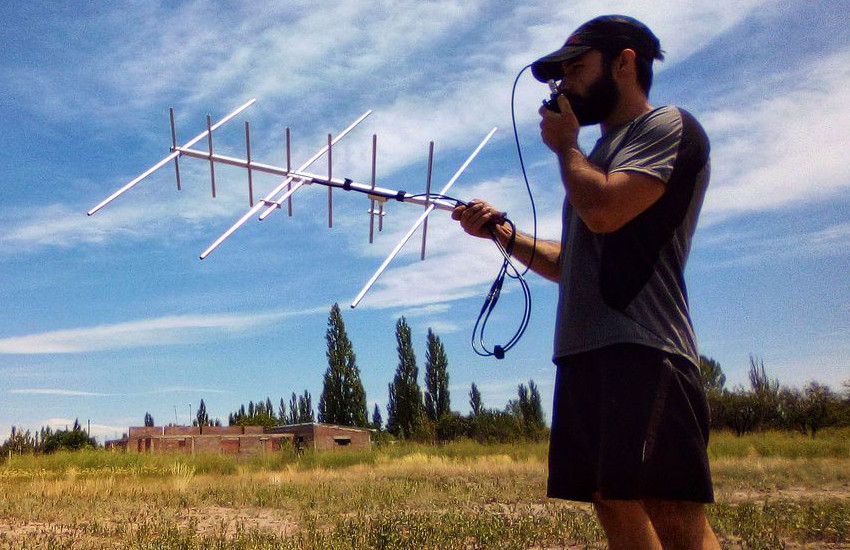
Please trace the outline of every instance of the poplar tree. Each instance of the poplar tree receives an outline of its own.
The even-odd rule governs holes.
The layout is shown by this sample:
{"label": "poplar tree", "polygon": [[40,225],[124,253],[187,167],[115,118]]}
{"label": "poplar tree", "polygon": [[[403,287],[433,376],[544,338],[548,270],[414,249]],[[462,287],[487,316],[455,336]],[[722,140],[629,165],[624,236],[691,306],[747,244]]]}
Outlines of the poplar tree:
{"label": "poplar tree", "polygon": [[300,423],[299,411],[298,404],[298,397],[294,391],[291,396],[289,410],[288,424],[296,424]]}
{"label": "poplar tree", "polygon": [[373,410],[372,419],[372,427],[377,430],[381,430],[383,425],[383,419],[378,404],[376,403]]}
{"label": "poplar tree", "polygon": [[194,423],[195,426],[207,426],[211,425],[209,419],[206,408],[206,406],[203,399],[201,399],[199,407],[196,414],[196,419]]}
{"label": "poplar tree", "polygon": [[288,421],[286,410],[286,405],[285,401],[283,397],[281,397],[279,402],[278,415],[279,423],[285,425]]}
{"label": "poplar tree", "polygon": [[540,435],[545,426],[545,422],[540,393],[536,385],[533,380],[529,380],[528,388],[523,384],[518,385],[518,407],[521,419],[527,436],[536,437]]}
{"label": "poplar tree", "polygon": [[335,303],[331,308],[326,335],[328,368],[324,376],[323,390],[318,404],[318,418],[319,422],[350,426],[366,427],[368,423],[366,397],[352,345],[347,335],[338,304]]}
{"label": "poplar tree", "polygon": [[312,396],[306,389],[304,394],[298,397],[298,423],[310,423],[315,422],[315,418],[312,403]]}
{"label": "poplar tree", "polygon": [[480,415],[483,411],[483,403],[481,394],[478,388],[473,381],[469,394],[469,401],[471,412],[471,417],[476,417]]}
{"label": "poplar tree", "polygon": [[423,414],[423,408],[422,393],[417,381],[418,375],[418,369],[411,339],[411,330],[403,316],[396,324],[397,349],[399,361],[393,382],[389,386],[389,395],[387,429],[390,433],[398,437],[407,438],[413,436],[420,425]]}
{"label": "poplar tree", "polygon": [[425,412],[429,419],[436,423],[443,415],[450,413],[450,398],[448,386],[449,379],[448,370],[448,361],[443,344],[429,327],[427,335],[425,378],[426,391],[424,396],[425,402]]}

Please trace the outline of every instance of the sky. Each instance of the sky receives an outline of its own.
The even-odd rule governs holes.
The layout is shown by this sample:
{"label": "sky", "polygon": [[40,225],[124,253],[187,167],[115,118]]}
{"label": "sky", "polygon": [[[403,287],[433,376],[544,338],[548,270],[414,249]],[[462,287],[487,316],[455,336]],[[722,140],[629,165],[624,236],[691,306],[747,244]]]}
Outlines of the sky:
{"label": "sky", "polygon": [[[433,186],[440,189],[493,126],[500,129],[451,189],[459,199],[484,198],[504,210],[521,229],[531,230],[532,214],[518,162],[511,120],[511,94],[514,81],[517,130],[537,210],[540,238],[559,238],[563,190],[554,156],[539,142],[538,109],[548,90],[521,69],[559,46],[580,23],[604,13],[626,13],[644,21],[660,38],[667,60],[657,65],[651,103],[684,107],[702,122],[712,141],[712,179],[686,273],[692,314],[701,353],[720,362],[730,389],[746,385],[751,356],[763,362],[770,377],[797,388],[816,380],[839,391],[850,376],[850,146],[845,134],[850,122],[850,2],[747,0],[709,2],[580,0],[572,2],[294,0],[285,2],[5,2],[0,9],[0,270],[0,441],[13,426],[66,428],[77,419],[101,440],[118,437],[150,412],[158,425],[188,422],[203,398],[209,415],[223,421],[242,404],[310,392],[316,405],[327,365],[325,335],[331,305],[339,303],[366,390],[370,414],[376,403],[386,419],[387,388],[398,364],[394,325],[403,315],[411,327],[422,381],[427,329],[439,335],[448,355],[452,409],[467,413],[470,384],[480,387],[485,407],[503,408],[521,383],[535,380],[549,414],[554,372],[551,362],[556,285],[529,274],[533,315],[523,339],[502,361],[475,356],[470,344],[474,322],[501,260],[492,243],[469,237],[441,210],[429,217],[427,260],[420,262],[417,235],[354,310],[348,304],[419,215],[421,206],[388,203],[383,232],[368,244],[368,202],[362,195],[334,192],[333,228],[328,228],[326,189],[314,184],[296,193],[292,218],[283,209],[261,222],[253,218],[204,261],[198,255],[248,209],[247,176],[240,168],[216,167],[216,199],[211,197],[208,162],[182,158],[182,191],[176,188],[173,165],[166,166],[90,218],[86,212],[170,152],[169,106],[174,108],[179,143],[205,131],[207,113],[215,121],[250,99],[256,103],[213,134],[216,153],[245,157],[244,122],[250,121],[253,160],[285,166],[285,128],[291,128],[293,165],[298,166],[368,109],[374,113],[333,149],[333,176],[370,181],[372,134],[377,135],[377,185],[410,192],[424,192],[429,142],[434,141]],[[518,286],[509,282],[485,336],[489,348],[510,339],[523,312]],[[255,196],[262,197],[280,182],[278,177],[255,175]],[[599,132],[591,127],[581,132],[582,147],[589,151]],[[328,170],[324,156],[311,168],[318,174]]]}

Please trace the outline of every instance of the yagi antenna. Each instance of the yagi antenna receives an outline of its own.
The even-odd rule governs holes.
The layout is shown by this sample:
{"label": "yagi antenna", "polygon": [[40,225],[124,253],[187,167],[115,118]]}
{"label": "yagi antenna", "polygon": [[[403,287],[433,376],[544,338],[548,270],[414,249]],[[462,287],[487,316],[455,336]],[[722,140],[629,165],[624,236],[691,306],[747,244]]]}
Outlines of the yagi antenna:
{"label": "yagi antenna", "polygon": [[[303,164],[293,170],[291,166],[291,139],[289,127],[285,130],[286,150],[286,165],[282,167],[257,162],[252,158],[250,124],[245,122],[246,158],[237,158],[218,154],[214,151],[213,132],[257,101],[253,98],[214,124],[210,116],[206,116],[206,130],[180,147],[177,143],[174,109],[170,109],[171,141],[171,153],[87,212],[91,216],[131,189],[147,177],[170,162],[174,161],[177,189],[182,187],[179,159],[184,156],[208,161],[212,197],[216,196],[215,164],[228,165],[246,169],[248,185],[249,210],[205,249],[200,255],[201,260],[206,258],[237,230],[258,213],[258,220],[263,220],[286,203],[290,217],[292,213],[292,195],[305,186],[317,183],[328,188],[328,226],[333,227],[333,188],[362,193],[368,196],[370,203],[368,213],[370,218],[369,243],[373,242],[375,216],[378,218],[378,231],[383,230],[384,205],[390,200],[421,205],[425,209],[352,302],[350,307],[355,308],[420,226],[423,230],[420,258],[424,260],[427,234],[427,218],[436,209],[451,211],[460,203],[445,195],[498,129],[493,128],[434,198],[431,193],[431,184],[434,153],[434,142],[429,144],[426,190],[424,194],[412,194],[405,191],[382,188],[376,185],[377,147],[377,135],[372,135],[371,178],[369,183],[360,183],[333,175],[333,146],[349,133],[373,112],[367,111],[336,136],[328,134],[327,143]],[[253,176],[256,171],[282,177],[281,183],[259,201],[254,201]],[[325,175],[307,173],[308,169],[324,155],[327,159],[327,170]],[[191,148],[205,138],[207,142],[205,150]]]}

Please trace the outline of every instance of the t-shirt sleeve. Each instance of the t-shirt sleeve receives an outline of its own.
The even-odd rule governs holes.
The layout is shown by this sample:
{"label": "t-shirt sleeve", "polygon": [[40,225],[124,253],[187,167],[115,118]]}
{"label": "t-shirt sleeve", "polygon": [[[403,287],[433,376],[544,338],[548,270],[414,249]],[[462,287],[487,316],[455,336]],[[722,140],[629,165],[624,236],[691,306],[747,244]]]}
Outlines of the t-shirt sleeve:
{"label": "t-shirt sleeve", "polygon": [[626,141],[617,153],[609,166],[609,173],[621,171],[634,171],[658,178],[666,184],[670,179],[682,138],[682,119],[677,109],[673,107],[665,107],[652,112],[629,131]]}

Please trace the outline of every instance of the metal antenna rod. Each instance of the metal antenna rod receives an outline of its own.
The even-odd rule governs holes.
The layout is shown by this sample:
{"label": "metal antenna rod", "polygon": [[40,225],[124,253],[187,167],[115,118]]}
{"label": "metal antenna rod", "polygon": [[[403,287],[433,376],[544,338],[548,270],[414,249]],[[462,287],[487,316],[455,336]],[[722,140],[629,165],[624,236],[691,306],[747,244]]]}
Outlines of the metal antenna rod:
{"label": "metal antenna rod", "polygon": [[[283,199],[273,200],[273,197],[297,178],[287,177],[282,184],[269,193],[264,201],[267,203],[268,209],[259,216],[261,222],[282,205]],[[373,113],[370,109],[338,135],[331,143],[332,146],[338,142],[366,118]],[[300,172],[306,169],[324,155],[329,148],[326,146],[321,149],[312,157],[295,171]],[[291,191],[297,190],[295,186],[300,187],[305,182],[295,182]],[[292,195],[288,190],[288,197]]]}
{"label": "metal antenna rod", "polygon": [[[373,133],[372,140],[372,156],[371,185],[372,190],[374,190],[376,185],[376,164],[377,142],[377,135]],[[370,206],[369,210],[370,218],[369,239],[369,243],[373,244],[375,209],[375,203],[376,201],[374,197],[370,197]]]}
{"label": "metal antenna rod", "polygon": [[[171,129],[172,141],[172,151],[176,150],[177,146],[176,128],[175,119],[175,115],[173,107],[169,107],[169,112]],[[177,190],[180,191],[181,189],[181,182],[179,162],[179,156],[174,158],[176,178]]]}
{"label": "metal antenna rod", "polygon": [[[234,224],[211,244],[200,256],[200,259],[204,259],[239,228],[243,225],[255,214],[272,202],[274,197],[285,188],[289,187],[285,195],[280,198],[280,203],[302,186],[305,182],[292,177],[286,177],[283,182],[253,207]],[[369,110],[347,128],[337,137],[335,141],[339,141],[356,126],[373,112]],[[305,170],[326,152],[326,147],[324,147],[305,163],[300,167],[298,171]],[[272,204],[260,217],[261,220],[277,208],[279,204]]]}
{"label": "metal antenna rod", "polygon": [[[285,131],[286,137],[286,166],[287,172],[291,172],[291,137],[290,128],[287,126]],[[288,213],[289,217],[292,217],[293,211],[292,199],[291,194],[287,202],[288,206]],[[291,189],[291,182],[288,186],[288,189]]]}
{"label": "metal antenna rod", "polygon": [[[426,181],[426,192],[425,199],[426,197],[425,207],[428,208],[430,202],[432,171],[434,147],[434,143],[432,140],[429,144],[429,153],[427,174]],[[426,243],[428,223],[428,219],[426,218],[423,224],[423,229],[421,249],[420,260],[424,260],[425,258]]]}
{"label": "metal antenna rod", "polygon": [[211,188],[213,198],[217,197],[216,196],[215,177],[215,165],[212,159],[213,153],[213,137],[212,130],[211,117],[208,113],[206,116],[207,127],[208,129],[207,135],[208,139],[208,147],[210,156],[210,160],[209,162],[210,166]]}
{"label": "metal antenna rod", "polygon": [[[332,144],[333,146],[332,134],[327,134],[327,148],[328,170],[328,181],[332,180],[333,153]],[[327,190],[328,198],[328,227],[333,228],[333,188],[329,185]]]}
{"label": "metal antenna rod", "polygon": [[[87,216],[91,216],[154,172],[169,162],[178,158],[182,154],[178,151],[175,151],[163,159],[93,208],[87,212]],[[207,133],[215,130],[230,120],[251,105],[256,102],[256,99],[252,99],[244,104],[212,126],[210,129],[203,132],[184,145],[184,149],[190,147],[205,137]]]}
{"label": "metal antenna rod", "polygon": [[[420,216],[408,232],[397,245],[355,298],[350,307],[355,308],[391,262],[419,227],[436,207],[432,202]],[[493,128],[469,157],[453,176],[440,192],[440,195],[445,195],[459,177],[495,133],[498,128]]]}
{"label": "metal antenna rod", "polygon": [[245,124],[247,170],[248,181],[249,201],[249,206],[254,206],[253,187],[253,183],[251,161],[250,129],[250,124],[247,120]]}

